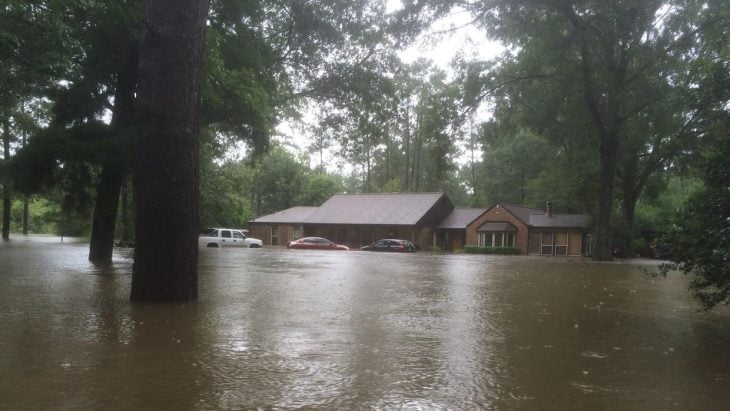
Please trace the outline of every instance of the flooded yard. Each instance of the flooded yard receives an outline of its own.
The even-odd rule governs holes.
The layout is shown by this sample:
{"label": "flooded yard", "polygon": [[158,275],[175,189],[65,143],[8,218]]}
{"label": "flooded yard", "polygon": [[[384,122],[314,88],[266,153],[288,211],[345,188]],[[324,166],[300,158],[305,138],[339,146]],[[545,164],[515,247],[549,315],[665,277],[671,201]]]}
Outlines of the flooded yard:
{"label": "flooded yard", "polygon": [[15,240],[0,246],[0,409],[249,409],[253,408],[362,409],[645,409],[712,410],[725,408],[730,400],[730,316],[726,307],[704,313],[687,290],[687,278],[677,273],[666,279],[647,276],[639,264],[601,263],[569,259],[416,253],[400,255],[359,252],[327,252],[268,249],[253,250],[200,249],[200,302],[186,305],[131,305],[128,300],[131,277],[131,253],[120,249],[111,268],[96,268],[87,261],[88,244]]}

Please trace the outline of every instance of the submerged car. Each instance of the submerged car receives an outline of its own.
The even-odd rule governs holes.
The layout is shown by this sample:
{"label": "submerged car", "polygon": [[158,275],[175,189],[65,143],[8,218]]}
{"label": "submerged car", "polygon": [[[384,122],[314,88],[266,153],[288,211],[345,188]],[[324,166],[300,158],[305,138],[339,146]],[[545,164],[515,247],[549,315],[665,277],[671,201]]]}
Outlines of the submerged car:
{"label": "submerged car", "polygon": [[249,237],[242,230],[223,228],[209,228],[202,231],[199,235],[199,246],[210,247],[238,247],[259,248],[263,246],[262,240]]}
{"label": "submerged car", "polygon": [[381,239],[370,245],[364,246],[360,250],[369,251],[397,252],[415,252],[416,248],[414,244],[410,241],[401,239]]}
{"label": "submerged car", "polygon": [[306,237],[296,240],[292,241],[288,243],[287,248],[292,249],[306,249],[329,250],[349,250],[349,247],[345,246],[346,245],[337,244],[327,239],[319,237]]}

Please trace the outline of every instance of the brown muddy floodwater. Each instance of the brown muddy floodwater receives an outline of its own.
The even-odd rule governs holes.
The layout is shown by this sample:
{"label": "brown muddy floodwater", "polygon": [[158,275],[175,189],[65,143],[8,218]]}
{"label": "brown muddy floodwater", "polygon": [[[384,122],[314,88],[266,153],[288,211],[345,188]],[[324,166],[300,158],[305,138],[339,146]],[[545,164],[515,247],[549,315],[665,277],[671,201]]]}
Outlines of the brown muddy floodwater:
{"label": "brown muddy floodwater", "polygon": [[96,268],[87,261],[87,245],[17,238],[0,246],[0,409],[296,409],[438,409],[725,410],[730,402],[730,313],[726,308],[703,313],[687,290],[687,277],[677,274],[666,279],[649,277],[636,265],[560,259],[429,254],[386,255],[363,252],[318,252],[277,249],[246,250],[202,249],[200,265],[200,302],[186,305],[131,305],[128,300],[132,266],[129,251],[119,250],[112,268]]}

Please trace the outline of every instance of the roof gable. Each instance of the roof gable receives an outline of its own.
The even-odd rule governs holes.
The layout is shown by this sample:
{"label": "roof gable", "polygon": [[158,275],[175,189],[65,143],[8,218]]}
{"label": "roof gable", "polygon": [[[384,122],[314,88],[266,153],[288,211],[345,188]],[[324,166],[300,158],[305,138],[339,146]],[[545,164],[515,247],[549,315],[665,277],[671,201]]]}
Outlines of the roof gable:
{"label": "roof gable", "polygon": [[495,208],[500,207],[506,210],[521,222],[529,227],[544,228],[587,228],[589,219],[587,215],[568,214],[553,214],[549,218],[544,210],[516,205],[503,203],[497,203],[485,211],[482,215]]}
{"label": "roof gable", "polygon": [[497,205],[500,205],[507,210],[522,222],[527,225],[531,224],[530,223],[530,216],[537,214],[545,214],[544,210],[509,204],[501,203],[497,203]]}

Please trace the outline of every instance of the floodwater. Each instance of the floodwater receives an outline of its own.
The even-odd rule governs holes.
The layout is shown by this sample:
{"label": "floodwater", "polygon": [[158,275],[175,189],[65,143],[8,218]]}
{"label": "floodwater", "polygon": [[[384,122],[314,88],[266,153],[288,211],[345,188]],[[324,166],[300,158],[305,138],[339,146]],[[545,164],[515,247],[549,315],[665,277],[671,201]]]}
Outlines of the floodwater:
{"label": "floodwater", "polygon": [[201,249],[199,303],[184,305],[131,305],[128,300],[131,277],[131,252],[119,249],[112,268],[96,268],[87,261],[87,244],[17,239],[0,245],[0,409],[443,409],[710,410],[725,409],[730,401],[730,312],[725,308],[703,313],[687,290],[687,277],[677,274],[665,279],[647,276],[640,265],[512,256],[478,256],[422,253],[399,255],[359,252],[325,252],[276,249]]}

